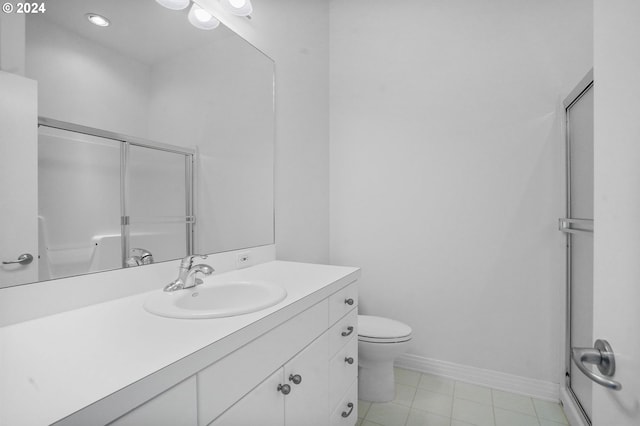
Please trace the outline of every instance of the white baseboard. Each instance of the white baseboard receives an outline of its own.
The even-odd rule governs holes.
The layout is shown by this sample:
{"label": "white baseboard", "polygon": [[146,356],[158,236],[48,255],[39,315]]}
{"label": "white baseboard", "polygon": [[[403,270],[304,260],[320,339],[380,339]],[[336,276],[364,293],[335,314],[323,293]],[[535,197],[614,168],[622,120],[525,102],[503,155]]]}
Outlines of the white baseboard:
{"label": "white baseboard", "polygon": [[560,389],[559,384],[504,373],[480,368],[427,358],[409,354],[405,354],[395,360],[395,366],[434,375],[514,393],[520,394],[550,401],[559,402],[560,398]]}

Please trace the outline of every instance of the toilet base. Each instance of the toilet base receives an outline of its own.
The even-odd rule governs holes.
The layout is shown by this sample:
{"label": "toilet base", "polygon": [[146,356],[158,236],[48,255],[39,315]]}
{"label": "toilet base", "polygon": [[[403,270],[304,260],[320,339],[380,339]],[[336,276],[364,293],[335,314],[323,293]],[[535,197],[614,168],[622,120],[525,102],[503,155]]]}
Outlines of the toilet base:
{"label": "toilet base", "polygon": [[395,399],[395,382],[393,364],[393,360],[384,361],[370,362],[365,365],[360,364],[358,370],[358,399],[373,402],[388,402]]}

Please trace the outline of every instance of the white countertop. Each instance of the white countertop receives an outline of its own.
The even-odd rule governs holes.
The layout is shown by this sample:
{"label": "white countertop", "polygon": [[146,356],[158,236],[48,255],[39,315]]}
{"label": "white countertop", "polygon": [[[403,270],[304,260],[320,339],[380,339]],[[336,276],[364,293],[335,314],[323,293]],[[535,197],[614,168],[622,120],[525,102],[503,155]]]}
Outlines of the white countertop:
{"label": "white countertop", "polygon": [[[149,388],[149,383],[178,383],[183,372],[185,378],[212,363],[357,279],[359,272],[357,268],[273,261],[245,269],[214,275],[206,280],[266,280],[284,286],[288,296],[277,305],[258,312],[226,318],[206,319],[170,319],[150,314],[143,309],[143,303],[150,293],[144,293],[0,328],[0,425],[41,425],[54,423],[95,403],[109,404],[103,399],[126,387],[137,397],[136,388]],[[162,291],[160,282],[157,291]]]}

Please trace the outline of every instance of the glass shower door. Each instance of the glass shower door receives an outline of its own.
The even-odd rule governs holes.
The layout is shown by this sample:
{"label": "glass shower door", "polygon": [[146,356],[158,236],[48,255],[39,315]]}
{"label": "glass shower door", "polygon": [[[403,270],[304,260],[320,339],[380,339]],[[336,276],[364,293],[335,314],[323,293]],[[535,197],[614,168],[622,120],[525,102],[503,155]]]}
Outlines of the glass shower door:
{"label": "glass shower door", "polygon": [[40,125],[38,131],[38,187],[39,279],[46,280],[119,268],[121,261],[120,208],[120,142],[107,138],[85,134],[74,131]]}
{"label": "glass shower door", "polygon": [[592,413],[592,381],[579,371],[570,358],[571,348],[580,347],[584,348],[593,347],[594,342],[593,329],[593,212],[594,177],[593,164],[594,160],[593,147],[593,79],[589,75],[565,102],[567,123],[567,217],[560,220],[560,229],[567,234],[567,344],[566,373],[567,387],[589,424]]}
{"label": "glass shower door", "polygon": [[39,228],[40,280],[58,278],[92,272],[135,266],[181,258],[193,252],[194,238],[194,149],[145,140],[102,130],[40,117],[38,143],[39,191]]}
{"label": "glass shower door", "polygon": [[123,216],[127,219],[122,231],[127,237],[123,252],[129,254],[122,260],[130,266],[134,266],[130,261],[131,257],[145,253],[152,255],[153,261],[157,262],[180,258],[193,252],[193,226],[194,222],[192,189],[193,185],[193,155],[161,146],[145,146],[132,142],[124,145],[126,161],[126,174],[124,188]]}

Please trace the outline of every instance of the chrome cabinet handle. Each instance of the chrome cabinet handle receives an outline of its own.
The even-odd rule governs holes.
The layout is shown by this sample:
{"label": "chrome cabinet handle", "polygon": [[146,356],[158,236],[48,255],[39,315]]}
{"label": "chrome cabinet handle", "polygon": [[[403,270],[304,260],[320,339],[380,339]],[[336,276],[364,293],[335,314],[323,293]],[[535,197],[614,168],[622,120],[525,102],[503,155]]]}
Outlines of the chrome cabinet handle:
{"label": "chrome cabinet handle", "polygon": [[297,374],[296,375],[290,374],[289,379],[289,381],[293,382],[296,385],[300,384],[302,381],[302,379],[301,375]]}
{"label": "chrome cabinet handle", "polygon": [[605,340],[597,339],[594,344],[594,348],[572,348],[571,352],[571,356],[574,362],[581,372],[596,383],[613,390],[621,390],[622,386],[619,382],[605,378],[595,373],[584,364],[587,363],[597,365],[599,371],[605,376],[609,377],[614,375],[615,371],[615,359],[613,351],[609,343]]}
{"label": "chrome cabinet handle", "polygon": [[347,300],[346,298],[344,303],[351,306],[352,305],[354,304],[354,299],[352,298],[348,298]]}
{"label": "chrome cabinet handle", "polygon": [[349,412],[343,411],[341,414],[342,417],[344,418],[349,417],[349,416],[352,412],[354,408],[354,404],[350,402],[347,404],[347,408],[349,408]]}
{"label": "chrome cabinet handle", "polygon": [[24,253],[26,254],[21,254],[16,261],[3,261],[2,264],[7,265],[12,264],[16,264],[25,265],[30,264],[33,260],[33,256],[28,253]]}
{"label": "chrome cabinet handle", "polygon": [[352,326],[348,326],[347,329],[347,331],[344,331],[340,334],[344,337],[348,336],[352,334],[354,330],[354,327]]}
{"label": "chrome cabinet handle", "polygon": [[291,392],[291,388],[290,385],[286,384],[282,385],[283,384],[279,384],[277,390],[278,391],[285,395],[287,395]]}
{"label": "chrome cabinet handle", "polygon": [[349,364],[353,364],[354,362],[354,361],[353,357],[345,357],[344,361]]}

